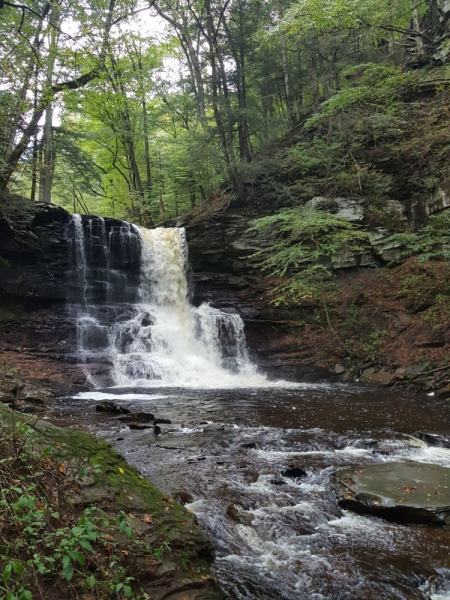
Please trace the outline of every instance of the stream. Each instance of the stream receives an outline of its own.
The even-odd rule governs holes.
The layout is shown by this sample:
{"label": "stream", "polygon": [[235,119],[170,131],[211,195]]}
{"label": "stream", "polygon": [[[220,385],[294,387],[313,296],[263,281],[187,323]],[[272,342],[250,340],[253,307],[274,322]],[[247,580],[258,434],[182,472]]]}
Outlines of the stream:
{"label": "stream", "polygon": [[[450,435],[449,404],[425,396],[353,386],[304,384],[288,388],[192,389],[168,388],[113,388],[88,392],[60,402],[51,418],[62,425],[81,424],[112,444],[165,494],[176,497],[182,492],[217,549],[215,570],[229,600],[262,600],[333,599],[338,600],[423,599],[442,600],[450,598],[450,530],[416,525],[399,525],[339,510],[336,500],[333,475],[338,469],[385,461],[411,460],[449,466],[450,450],[428,445],[413,435],[418,430]],[[160,418],[170,419],[173,423],[160,425],[163,433],[155,437],[153,430],[133,431],[116,419],[95,411],[95,403],[107,399],[135,411],[151,411]],[[294,479],[282,475],[290,466],[306,470],[306,476]]]}
{"label": "stream", "polygon": [[[395,599],[450,600],[450,529],[414,525],[399,525],[342,511],[337,504],[335,475],[338,470],[387,461],[415,461],[449,467],[450,450],[426,443],[418,432],[450,435],[450,407],[446,401],[412,392],[333,384],[307,384],[268,380],[252,361],[246,345],[244,325],[238,313],[223,312],[206,303],[196,306],[191,303],[188,250],[183,229],[144,229],[128,224],[117,225],[107,234],[104,219],[73,216],[67,232],[70,263],[68,309],[77,326],[77,347],[73,360],[81,365],[92,388],[73,397],[61,398],[47,418],[61,425],[82,427],[108,441],[164,493],[182,501],[195,515],[216,546],[215,570],[228,600],[382,600]],[[117,416],[95,411],[98,402],[107,400],[134,412],[147,412],[167,422],[159,424],[161,432],[148,428],[132,429]]]}

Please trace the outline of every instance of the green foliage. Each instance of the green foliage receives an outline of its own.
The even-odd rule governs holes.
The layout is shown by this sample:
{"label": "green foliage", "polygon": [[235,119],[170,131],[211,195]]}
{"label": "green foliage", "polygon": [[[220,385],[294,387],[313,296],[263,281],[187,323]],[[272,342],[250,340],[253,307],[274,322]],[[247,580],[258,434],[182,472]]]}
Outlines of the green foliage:
{"label": "green foliage", "polygon": [[[407,97],[419,90],[429,94],[446,92],[450,75],[445,60],[448,42],[429,25],[437,20],[436,3],[429,0],[415,4],[407,0],[269,0],[263,3],[244,0],[224,4],[217,0],[174,3],[167,0],[159,0],[156,8],[167,29],[155,38],[146,33],[149,3],[115,0],[111,32],[107,32],[108,3],[100,5],[93,0],[60,1],[42,21],[26,9],[23,18],[17,6],[4,7],[0,23],[0,131],[0,181],[11,160],[11,150],[21,148],[22,158],[10,180],[10,189],[25,195],[38,188],[37,196],[49,201],[48,186],[52,187],[53,201],[71,210],[128,219],[146,225],[198,209],[200,204],[227,193],[245,201],[260,195],[274,201],[271,207],[289,206],[318,195],[356,195],[375,199],[396,198],[429,189],[443,176],[449,153],[448,114],[431,120],[407,143],[414,116],[421,116],[421,103],[412,103]],[[42,113],[37,128],[22,147],[19,142],[31,116],[52,100],[44,129]],[[434,46],[443,58],[441,67],[428,67],[428,46]],[[49,85],[71,80],[73,84],[57,91]],[[94,74],[85,85],[74,84],[81,75]],[[409,70],[409,63],[426,67]]]}
{"label": "green foliage", "polygon": [[396,234],[391,238],[404,247],[403,255],[406,257],[416,255],[420,264],[428,260],[450,260],[450,215],[448,211],[444,211],[430,217],[427,224],[420,230],[414,233],[410,232]]}
{"label": "green foliage", "polygon": [[62,596],[86,594],[100,598],[145,600],[148,596],[140,589],[124,564],[122,551],[124,544],[118,541],[120,534],[125,534],[127,551],[160,560],[170,548],[167,544],[163,547],[150,547],[140,541],[127,515],[121,511],[116,519],[95,506],[76,511],[69,497],[76,487],[77,480],[96,470],[84,465],[77,469],[72,480],[54,458],[55,448],[50,446],[39,452],[33,445],[33,431],[24,421],[16,422],[12,412],[10,421],[0,422],[0,512],[2,520],[0,535],[0,596],[6,600],[28,600],[35,597],[32,590],[57,588]]}
{"label": "green foliage", "polygon": [[[322,120],[330,118],[340,113],[365,105],[371,105],[372,109],[378,105],[385,111],[395,111],[398,100],[398,96],[407,85],[412,83],[418,76],[413,72],[405,72],[399,67],[369,63],[347,68],[344,72],[345,85],[321,105],[319,112],[311,117],[306,123],[305,127],[316,127]],[[372,113],[367,121],[376,129],[387,129],[402,123],[400,119],[395,124],[395,113],[385,112],[380,114]]]}
{"label": "green foliage", "polygon": [[276,288],[275,304],[286,304],[315,299],[319,296],[323,302],[325,292],[324,284],[332,278],[331,267],[339,252],[344,248],[358,250],[367,238],[367,234],[347,219],[322,211],[309,208],[286,209],[272,216],[258,219],[249,231],[259,231],[270,228],[276,234],[277,241],[268,253],[270,255],[263,261],[263,269],[269,271],[269,275],[281,278],[288,276],[288,280]]}
{"label": "green foliage", "polygon": [[[376,30],[386,24],[401,26],[407,26],[411,5],[409,0],[400,0],[393,2],[389,0],[298,0],[293,5],[281,25],[292,31],[303,33],[330,31],[342,29],[368,29],[372,28]],[[423,11],[423,3],[419,4]]]}

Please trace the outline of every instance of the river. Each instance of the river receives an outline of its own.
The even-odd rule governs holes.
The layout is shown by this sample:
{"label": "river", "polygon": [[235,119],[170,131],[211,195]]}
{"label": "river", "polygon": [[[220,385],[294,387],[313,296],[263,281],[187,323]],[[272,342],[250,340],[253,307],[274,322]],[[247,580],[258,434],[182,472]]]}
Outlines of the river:
{"label": "river", "polygon": [[[334,474],[339,469],[384,461],[412,460],[449,466],[450,450],[428,445],[413,435],[418,430],[450,435],[449,405],[428,397],[408,393],[335,385],[303,385],[285,389],[246,389],[114,388],[89,392],[60,402],[51,419],[65,425],[80,424],[110,442],[165,494],[182,497],[217,546],[215,569],[229,600],[339,600],[424,599],[441,600],[450,598],[450,530],[416,525],[398,525],[340,510],[336,501]],[[134,411],[149,411],[173,423],[160,425],[163,433],[156,436],[152,430],[133,431],[113,417],[95,412],[95,403],[108,398]],[[304,469],[307,475],[296,479],[281,476],[290,466]]]}

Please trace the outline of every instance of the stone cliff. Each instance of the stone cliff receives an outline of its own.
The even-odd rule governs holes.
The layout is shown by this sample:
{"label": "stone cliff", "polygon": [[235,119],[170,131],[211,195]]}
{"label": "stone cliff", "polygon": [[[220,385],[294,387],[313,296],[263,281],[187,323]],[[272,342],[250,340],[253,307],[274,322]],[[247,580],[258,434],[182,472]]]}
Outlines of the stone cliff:
{"label": "stone cliff", "polygon": [[[377,381],[377,370],[383,368],[380,383],[400,383],[404,377],[402,370],[412,364],[423,365],[416,372],[442,366],[448,342],[446,307],[438,304],[436,298],[445,295],[450,276],[447,264],[418,265],[414,260],[401,264],[399,247],[384,222],[374,222],[369,205],[357,198],[313,198],[308,204],[348,218],[369,231],[369,241],[358,252],[347,249],[337,256],[333,265],[339,291],[332,304],[333,321],[340,340],[324,327],[321,307],[310,301],[298,306],[275,307],[272,294],[274,283],[261,269],[260,251],[270,249],[274,241],[272,234],[248,231],[254,219],[272,211],[264,200],[235,204],[225,199],[206,205],[186,218],[170,224],[186,227],[194,286],[193,300],[197,305],[206,300],[226,312],[239,313],[245,322],[249,348],[256,363],[271,376],[309,380],[364,377],[372,381]],[[20,198],[9,197],[10,203],[17,208],[0,221],[0,302],[2,370],[14,369],[33,386],[37,380],[56,390],[86,386],[86,377],[75,365],[74,351],[76,332],[66,308],[66,300],[71,288],[67,233],[70,214],[58,207],[36,204],[31,207]],[[388,221],[419,228],[425,216],[445,210],[449,205],[449,181],[445,181],[431,192],[402,203],[389,200],[384,208]],[[124,226],[121,221],[82,216],[83,229],[89,233],[90,250],[94,256],[100,252],[100,237]],[[131,257],[114,269],[131,281],[136,281],[139,271],[138,263]],[[101,264],[97,264],[99,284],[90,291],[95,297],[105,293]],[[97,374],[107,373],[109,364],[96,365]],[[32,400],[32,392],[24,390],[20,393]],[[5,392],[10,397],[14,392],[12,383]]]}

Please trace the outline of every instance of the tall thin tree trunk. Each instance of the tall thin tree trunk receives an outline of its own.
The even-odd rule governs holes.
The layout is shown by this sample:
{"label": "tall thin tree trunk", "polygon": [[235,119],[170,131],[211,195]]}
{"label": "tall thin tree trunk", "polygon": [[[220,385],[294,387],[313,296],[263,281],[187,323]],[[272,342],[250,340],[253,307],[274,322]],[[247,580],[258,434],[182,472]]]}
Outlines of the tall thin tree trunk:
{"label": "tall thin tree trunk", "polygon": [[319,87],[318,83],[317,62],[317,57],[316,52],[313,47],[311,50],[311,81],[313,101],[313,105],[316,110],[319,105]]}
{"label": "tall thin tree trunk", "polygon": [[[413,24],[414,28],[417,33],[421,33],[420,16],[418,6],[418,0],[411,0],[412,4],[412,16]],[[425,53],[425,48],[423,39],[419,35],[415,36],[415,40],[417,52],[417,56],[419,61],[424,57]]]}
{"label": "tall thin tree trunk", "polygon": [[43,132],[43,162],[41,170],[41,181],[39,191],[39,201],[47,204],[51,204],[51,195],[53,175],[53,162],[54,158],[53,145],[53,131],[52,127],[53,123],[53,104],[51,101],[45,110],[45,122]]}
{"label": "tall thin tree trunk", "polygon": [[[284,83],[286,102],[286,111],[287,113],[289,126],[292,127],[295,125],[295,117],[293,112],[292,91],[287,53],[286,35],[282,29],[280,31],[281,53]],[[279,0],[278,5],[278,12],[280,20],[283,18],[283,13],[281,1]]]}

